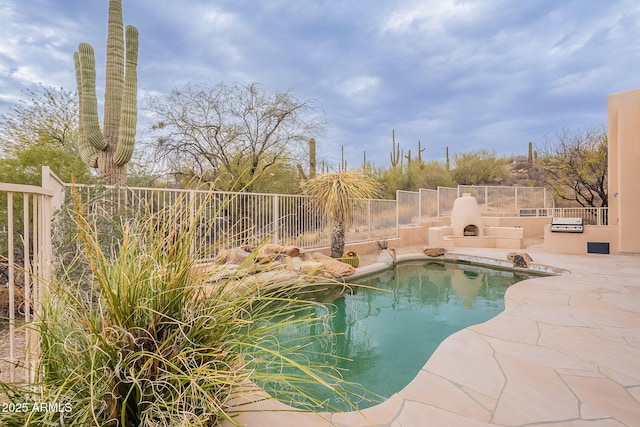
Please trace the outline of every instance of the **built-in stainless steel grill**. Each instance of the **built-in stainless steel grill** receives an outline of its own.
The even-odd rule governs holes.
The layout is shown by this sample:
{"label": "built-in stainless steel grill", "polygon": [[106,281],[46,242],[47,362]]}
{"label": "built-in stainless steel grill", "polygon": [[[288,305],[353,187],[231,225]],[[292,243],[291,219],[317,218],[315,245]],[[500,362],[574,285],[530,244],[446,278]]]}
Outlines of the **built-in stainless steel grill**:
{"label": "built-in stainless steel grill", "polygon": [[576,233],[584,233],[584,220],[580,217],[575,218],[552,218],[550,230],[553,232]]}

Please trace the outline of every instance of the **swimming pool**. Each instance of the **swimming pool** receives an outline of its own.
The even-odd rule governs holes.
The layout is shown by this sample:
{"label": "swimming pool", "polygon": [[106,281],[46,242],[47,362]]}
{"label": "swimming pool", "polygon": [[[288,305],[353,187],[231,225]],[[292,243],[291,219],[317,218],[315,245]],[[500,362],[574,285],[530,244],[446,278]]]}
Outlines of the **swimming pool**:
{"label": "swimming pool", "polygon": [[[364,393],[356,386],[346,388],[363,398],[352,397],[349,404],[322,388],[310,391],[314,396],[326,400],[328,408],[343,410],[357,408],[362,409],[377,404],[403,388],[414,378],[441,342],[450,335],[469,326],[489,320],[504,310],[504,293],[510,285],[530,277],[519,272],[498,270],[472,265],[444,262],[423,261],[399,264],[395,268],[357,282],[363,285],[325,305],[332,315],[327,322],[307,327],[329,328],[333,335],[331,339],[310,340],[305,347],[305,357],[320,358],[330,353],[332,362],[347,382],[361,385],[368,392]],[[303,331],[288,330],[281,333],[290,340],[292,334],[319,335],[307,329]]]}

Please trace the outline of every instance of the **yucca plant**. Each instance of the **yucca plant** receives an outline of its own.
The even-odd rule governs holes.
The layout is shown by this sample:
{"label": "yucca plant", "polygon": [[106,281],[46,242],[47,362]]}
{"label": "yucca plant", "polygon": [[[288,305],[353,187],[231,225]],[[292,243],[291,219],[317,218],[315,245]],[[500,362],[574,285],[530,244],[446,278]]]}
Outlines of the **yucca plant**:
{"label": "yucca plant", "polygon": [[334,223],[331,235],[331,257],[340,258],[344,252],[346,227],[352,220],[357,207],[367,199],[374,197],[378,194],[378,183],[372,178],[359,171],[355,170],[321,175],[315,178],[302,183],[303,192],[311,197],[319,206],[326,216]]}
{"label": "yucca plant", "polygon": [[[295,280],[275,284],[259,278],[247,280],[238,275],[213,282],[217,267],[199,269],[190,253],[196,227],[185,212],[193,212],[193,207],[175,207],[171,211],[122,222],[122,241],[104,250],[95,225],[77,208],[76,223],[84,260],[89,266],[90,276],[79,280],[57,277],[45,293],[40,318],[32,326],[40,332],[39,382],[32,384],[0,384],[6,400],[13,402],[46,402],[50,409],[0,414],[0,421],[9,426],[214,426],[224,419],[237,424],[233,416],[244,408],[236,406],[237,396],[262,396],[258,384],[263,385],[288,403],[308,409],[320,408],[321,402],[306,392],[310,386],[320,386],[343,394],[342,381],[329,352],[319,357],[304,355],[310,339],[331,341],[334,337],[326,325],[329,312],[324,304],[314,300],[315,288]],[[292,328],[304,328],[315,331],[304,339],[288,339],[280,332]]]}

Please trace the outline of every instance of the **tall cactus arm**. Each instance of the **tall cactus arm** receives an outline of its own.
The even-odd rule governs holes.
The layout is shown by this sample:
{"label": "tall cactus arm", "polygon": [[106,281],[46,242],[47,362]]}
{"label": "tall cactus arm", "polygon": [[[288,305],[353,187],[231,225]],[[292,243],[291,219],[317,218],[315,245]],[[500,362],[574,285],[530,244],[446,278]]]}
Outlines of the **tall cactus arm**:
{"label": "tall cactus arm", "polygon": [[118,142],[114,156],[114,163],[121,166],[129,162],[132,156],[134,150],[137,119],[137,69],[138,47],[138,31],[136,27],[129,25],[126,28],[126,69],[124,89],[122,100]]}
{"label": "tall cactus arm", "polygon": [[76,78],[79,79],[79,94],[81,98],[80,104],[83,105],[79,111],[79,120],[83,136],[79,143],[79,149],[81,153],[84,151],[83,160],[92,167],[95,162],[94,157],[97,157],[97,152],[103,150],[106,146],[106,142],[100,129],[97,106],[95,61],[93,48],[88,43],[80,43],[77,53],[76,68]]}
{"label": "tall cactus arm", "polygon": [[[95,167],[97,162],[98,150],[91,146],[84,131],[82,124],[82,121],[79,117],[78,124],[78,137],[77,145],[79,149],[79,153],[82,160],[91,167]],[[74,57],[75,69],[78,92],[79,112],[83,110],[81,76],[79,54],[77,50],[72,57]]]}
{"label": "tall cactus arm", "polygon": [[121,113],[121,105],[123,93],[124,79],[124,54],[125,56],[123,29],[122,6],[121,0],[110,0],[108,12],[108,27],[106,57],[105,103],[104,106],[104,133],[107,143],[111,143],[116,144]]}

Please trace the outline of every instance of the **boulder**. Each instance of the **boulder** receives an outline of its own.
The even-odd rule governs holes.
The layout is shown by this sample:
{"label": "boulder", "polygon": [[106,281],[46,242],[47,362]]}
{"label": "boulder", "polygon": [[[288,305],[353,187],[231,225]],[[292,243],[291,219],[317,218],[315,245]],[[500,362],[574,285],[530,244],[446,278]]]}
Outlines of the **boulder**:
{"label": "boulder", "polygon": [[516,254],[513,258],[514,267],[524,268],[528,268],[528,263],[524,256],[520,254]]}
{"label": "boulder", "polygon": [[207,269],[207,271],[202,273],[207,275],[207,282],[218,282],[226,280],[230,278],[237,278],[246,276],[248,273],[246,269],[241,269],[239,265],[235,264],[226,263],[224,264],[215,266],[211,268]]}
{"label": "boulder", "polygon": [[533,262],[533,260],[529,254],[525,252],[511,252],[507,254],[507,259],[511,261],[513,261],[515,256],[517,255],[521,255],[528,263]]}
{"label": "boulder", "polygon": [[251,254],[243,249],[235,248],[230,250],[226,258],[226,263],[237,264],[243,264],[246,260]]}
{"label": "boulder", "polygon": [[301,263],[303,262],[301,257],[291,257],[287,256],[282,260],[287,264],[289,268],[295,271],[300,272],[301,270]]}
{"label": "boulder", "polygon": [[518,261],[520,262],[524,261],[524,263],[528,265],[529,264],[533,262],[533,260],[529,254],[525,252],[511,252],[507,254],[507,260],[511,261],[515,263],[516,262],[515,260],[517,256],[519,256],[523,259]]}
{"label": "boulder", "polygon": [[439,248],[432,248],[426,247],[423,249],[423,253],[428,256],[433,257],[438,257],[442,256],[446,253],[446,249],[438,247]]}
{"label": "boulder", "polygon": [[346,264],[336,260],[327,260],[322,262],[324,270],[323,276],[330,279],[335,279],[344,277],[349,276],[354,274],[356,270],[353,266]]}
{"label": "boulder", "polygon": [[278,287],[283,285],[295,283],[299,279],[299,275],[292,271],[279,269],[281,270],[272,270],[263,272],[256,275],[256,278],[261,288],[269,288]]}
{"label": "boulder", "polygon": [[346,276],[353,275],[356,271],[355,267],[349,265],[337,260],[318,253],[318,257],[314,254],[315,259],[322,264],[323,270],[323,276],[327,278],[334,279],[341,278]]}
{"label": "boulder", "polygon": [[227,259],[230,253],[231,252],[227,249],[220,249],[216,255],[213,260],[215,264],[223,264],[227,262]]}
{"label": "boulder", "polygon": [[248,275],[246,276],[225,281],[223,287],[218,284],[214,284],[206,291],[205,295],[210,295],[216,292],[220,292],[224,294],[238,295],[246,294],[250,292],[255,292],[259,287],[259,281],[254,275]]}
{"label": "boulder", "polygon": [[314,255],[308,252],[302,252],[299,256],[299,258],[303,261],[309,261],[314,260],[313,256]]}
{"label": "boulder", "polygon": [[277,244],[266,244],[260,248],[258,252],[257,257],[258,262],[265,263],[271,262],[277,259],[279,255],[284,254],[286,249],[281,245]]}
{"label": "boulder", "polygon": [[310,276],[317,277],[322,275],[323,271],[323,266],[321,262],[317,261],[303,261],[299,263],[299,268],[300,274],[306,276]]}
{"label": "boulder", "polygon": [[288,266],[278,261],[273,261],[271,262],[261,262],[253,264],[249,269],[249,274],[255,274],[269,271],[282,270],[286,270]]}
{"label": "boulder", "polygon": [[284,253],[289,256],[292,257],[296,257],[300,256],[301,250],[300,252],[300,248],[293,246],[287,246],[285,247],[284,248]]}
{"label": "boulder", "polygon": [[319,252],[313,252],[315,253],[311,254],[311,259],[315,260],[324,259],[332,259],[332,258]]}

